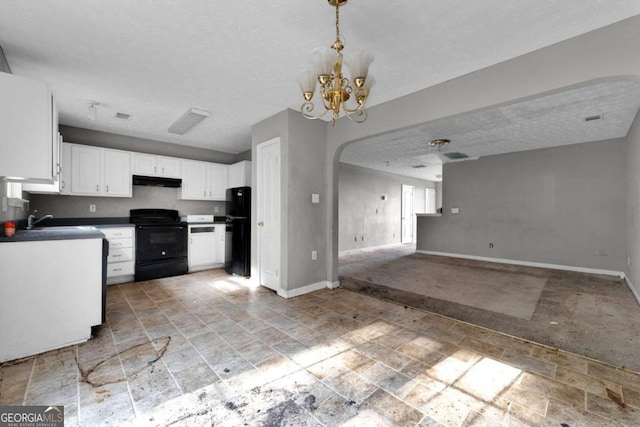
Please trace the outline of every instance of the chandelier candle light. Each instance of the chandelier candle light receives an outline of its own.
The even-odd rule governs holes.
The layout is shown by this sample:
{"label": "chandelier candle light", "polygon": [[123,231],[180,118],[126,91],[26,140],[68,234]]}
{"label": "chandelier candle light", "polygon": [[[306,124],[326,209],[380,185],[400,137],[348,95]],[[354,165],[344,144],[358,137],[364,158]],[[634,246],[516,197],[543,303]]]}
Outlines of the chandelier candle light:
{"label": "chandelier candle light", "polygon": [[[342,51],[344,47],[341,37],[339,26],[339,8],[348,2],[345,0],[328,0],[329,5],[335,6],[336,14],[336,41],[329,47],[319,47],[312,50],[308,56],[314,68],[298,73],[297,79],[305,100],[300,109],[303,116],[309,119],[319,119],[331,111],[333,126],[343,110],[347,118],[355,122],[362,122],[366,120],[367,116],[365,104],[371,88],[376,81],[372,76],[368,76],[368,69],[374,59],[374,55],[368,51],[357,50],[343,56]],[[325,111],[316,116],[311,114],[316,106],[311,102],[318,83],[319,91]],[[350,68],[351,80],[343,75],[342,66],[344,62]],[[355,104],[351,108],[346,105],[352,94],[355,98]]]}

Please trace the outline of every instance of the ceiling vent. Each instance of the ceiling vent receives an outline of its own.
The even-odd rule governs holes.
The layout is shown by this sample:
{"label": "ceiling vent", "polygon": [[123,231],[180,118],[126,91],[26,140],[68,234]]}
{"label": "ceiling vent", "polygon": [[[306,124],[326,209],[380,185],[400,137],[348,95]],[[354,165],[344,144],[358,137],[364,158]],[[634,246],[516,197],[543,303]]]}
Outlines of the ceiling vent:
{"label": "ceiling vent", "polygon": [[125,120],[129,120],[131,116],[132,115],[124,113],[116,112],[115,117],[119,119]]}
{"label": "ceiling vent", "polygon": [[469,156],[463,153],[457,152],[453,152],[449,153],[444,153],[443,155],[452,160],[467,159]]}
{"label": "ceiling vent", "polygon": [[210,113],[208,111],[196,108],[191,108],[183,115],[173,124],[169,127],[168,132],[173,134],[184,135],[188,131],[194,127],[205,118],[209,117]]}
{"label": "ceiling vent", "polygon": [[414,165],[410,167],[417,169],[423,168],[426,168],[426,165],[422,164],[418,164],[420,165]]}
{"label": "ceiling vent", "polygon": [[603,119],[603,114],[597,114],[599,115],[594,115],[586,117],[585,117],[584,121],[587,122],[599,120]]}

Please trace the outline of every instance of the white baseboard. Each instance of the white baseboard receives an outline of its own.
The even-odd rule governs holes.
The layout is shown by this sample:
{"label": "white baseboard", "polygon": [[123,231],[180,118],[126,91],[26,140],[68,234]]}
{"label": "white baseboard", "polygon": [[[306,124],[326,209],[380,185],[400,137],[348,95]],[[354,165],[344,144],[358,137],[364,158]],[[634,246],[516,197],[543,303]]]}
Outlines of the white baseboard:
{"label": "white baseboard", "polygon": [[624,279],[631,291],[639,305],[640,305],[640,293],[636,290],[628,277],[628,276],[625,275]]}
{"label": "white baseboard", "polygon": [[343,251],[339,251],[339,256],[343,255],[347,255],[353,253],[369,250],[371,250],[387,248],[398,246],[406,245],[410,245],[412,243],[392,243],[390,244],[381,245],[375,246],[370,246],[362,248],[352,249]]}
{"label": "white baseboard", "polygon": [[305,286],[298,288],[293,289],[289,291],[283,290],[277,291],[278,295],[284,298],[291,298],[326,288],[332,289],[340,284],[338,282],[322,281],[316,283]]}
{"label": "white baseboard", "polygon": [[504,259],[500,258],[482,257],[470,255],[431,251],[420,250],[416,250],[416,253],[431,255],[445,256],[450,257],[468,259],[491,262],[506,264],[518,265],[568,271],[615,276],[622,278],[626,277],[625,273],[621,271],[606,270],[600,269],[578,267],[545,263],[516,260]]}

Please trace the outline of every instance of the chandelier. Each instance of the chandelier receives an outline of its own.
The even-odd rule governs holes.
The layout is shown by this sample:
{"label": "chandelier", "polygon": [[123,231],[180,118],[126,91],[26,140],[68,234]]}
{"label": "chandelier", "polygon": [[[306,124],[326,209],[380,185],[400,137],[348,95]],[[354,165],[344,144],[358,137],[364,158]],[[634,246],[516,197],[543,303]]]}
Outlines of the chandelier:
{"label": "chandelier", "polygon": [[[309,54],[309,58],[312,64],[312,69],[304,70],[298,74],[297,79],[305,100],[300,109],[303,116],[309,119],[319,119],[331,111],[333,125],[343,111],[346,117],[355,122],[364,122],[367,117],[365,104],[371,88],[376,81],[372,76],[368,76],[368,69],[374,59],[374,54],[364,50],[357,50],[343,56],[342,51],[344,47],[339,28],[339,8],[348,2],[345,0],[327,0],[331,6],[335,6],[336,40],[330,47],[319,47],[312,50]],[[312,114],[315,106],[312,101],[317,85],[324,111],[317,115]],[[351,80],[343,74],[343,62],[348,66],[351,76]],[[355,101],[348,107],[347,102],[353,96]]]}

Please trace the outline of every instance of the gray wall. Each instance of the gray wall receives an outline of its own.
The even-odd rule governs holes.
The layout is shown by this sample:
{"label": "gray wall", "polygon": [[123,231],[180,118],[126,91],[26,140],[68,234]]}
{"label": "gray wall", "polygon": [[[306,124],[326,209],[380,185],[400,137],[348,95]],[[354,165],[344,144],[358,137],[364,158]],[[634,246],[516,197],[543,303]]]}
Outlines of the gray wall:
{"label": "gray wall", "polygon": [[627,256],[628,262],[626,266],[625,271],[629,281],[635,290],[636,296],[640,301],[640,112],[636,117],[634,122],[627,137],[627,160],[626,164],[627,178],[627,224]]}
{"label": "gray wall", "polygon": [[[425,188],[436,188],[435,182],[406,177],[348,164],[340,163],[339,172],[339,251],[343,251],[399,243],[401,239],[401,185],[405,184],[414,186],[414,213],[425,213]],[[386,200],[381,200],[382,195],[386,195]]]}
{"label": "gray wall", "polygon": [[[626,208],[626,144],[624,139],[618,139],[487,157],[474,161],[445,164],[443,170],[443,192],[444,212],[442,217],[419,218],[417,249],[423,250],[618,271],[624,271],[626,236],[625,232]],[[450,210],[455,207],[460,209],[460,214],[451,214]],[[489,243],[495,244],[491,250]]]}
{"label": "gray wall", "polygon": [[[327,276],[327,254],[325,230],[327,226],[326,211],[327,195],[325,191],[325,169],[324,158],[326,147],[326,126],[324,122],[307,120],[297,112],[286,110],[253,126],[252,131],[252,142],[254,153],[258,144],[280,136],[281,146],[281,206],[282,210],[281,251],[281,286],[287,291],[325,281]],[[257,264],[257,228],[253,220],[252,231],[252,277],[258,277]],[[312,204],[310,196],[314,193],[320,194],[320,204]],[[256,174],[256,162],[252,163],[252,173],[254,186]],[[317,250],[318,260],[311,260],[311,250]],[[254,192],[253,214],[255,219],[255,207],[256,193]]]}
{"label": "gray wall", "polygon": [[[327,207],[329,223],[327,230],[328,240],[330,280],[337,280],[338,273],[338,159],[344,146],[353,141],[405,127],[418,126],[440,118],[454,116],[532,97],[545,93],[552,93],[562,88],[583,86],[598,81],[626,76],[636,80],[640,77],[640,55],[635,51],[640,30],[640,15],[623,21],[474,72],[370,108],[367,121],[362,124],[354,124],[345,119],[339,119],[334,127],[327,125],[327,185],[331,198]],[[444,188],[448,184],[444,179]],[[449,203],[444,199],[445,206]]]}
{"label": "gray wall", "polygon": [[[108,217],[129,217],[129,209],[148,208],[175,209],[179,211],[181,215],[194,214],[201,214],[224,215],[226,211],[225,202],[192,201],[177,199],[178,189],[174,188],[149,187],[144,186],[133,186],[133,198],[123,198],[70,196],[31,194],[31,209],[38,209],[38,215],[51,214],[59,218],[85,218]],[[89,204],[96,204],[96,213],[89,212]],[[218,212],[213,211],[218,207]]]}
{"label": "gray wall", "polygon": [[193,147],[184,146],[152,140],[121,135],[62,125],[58,128],[64,141],[68,142],[88,145],[106,148],[115,149],[181,158],[228,164],[236,163],[236,155],[222,152]]}

